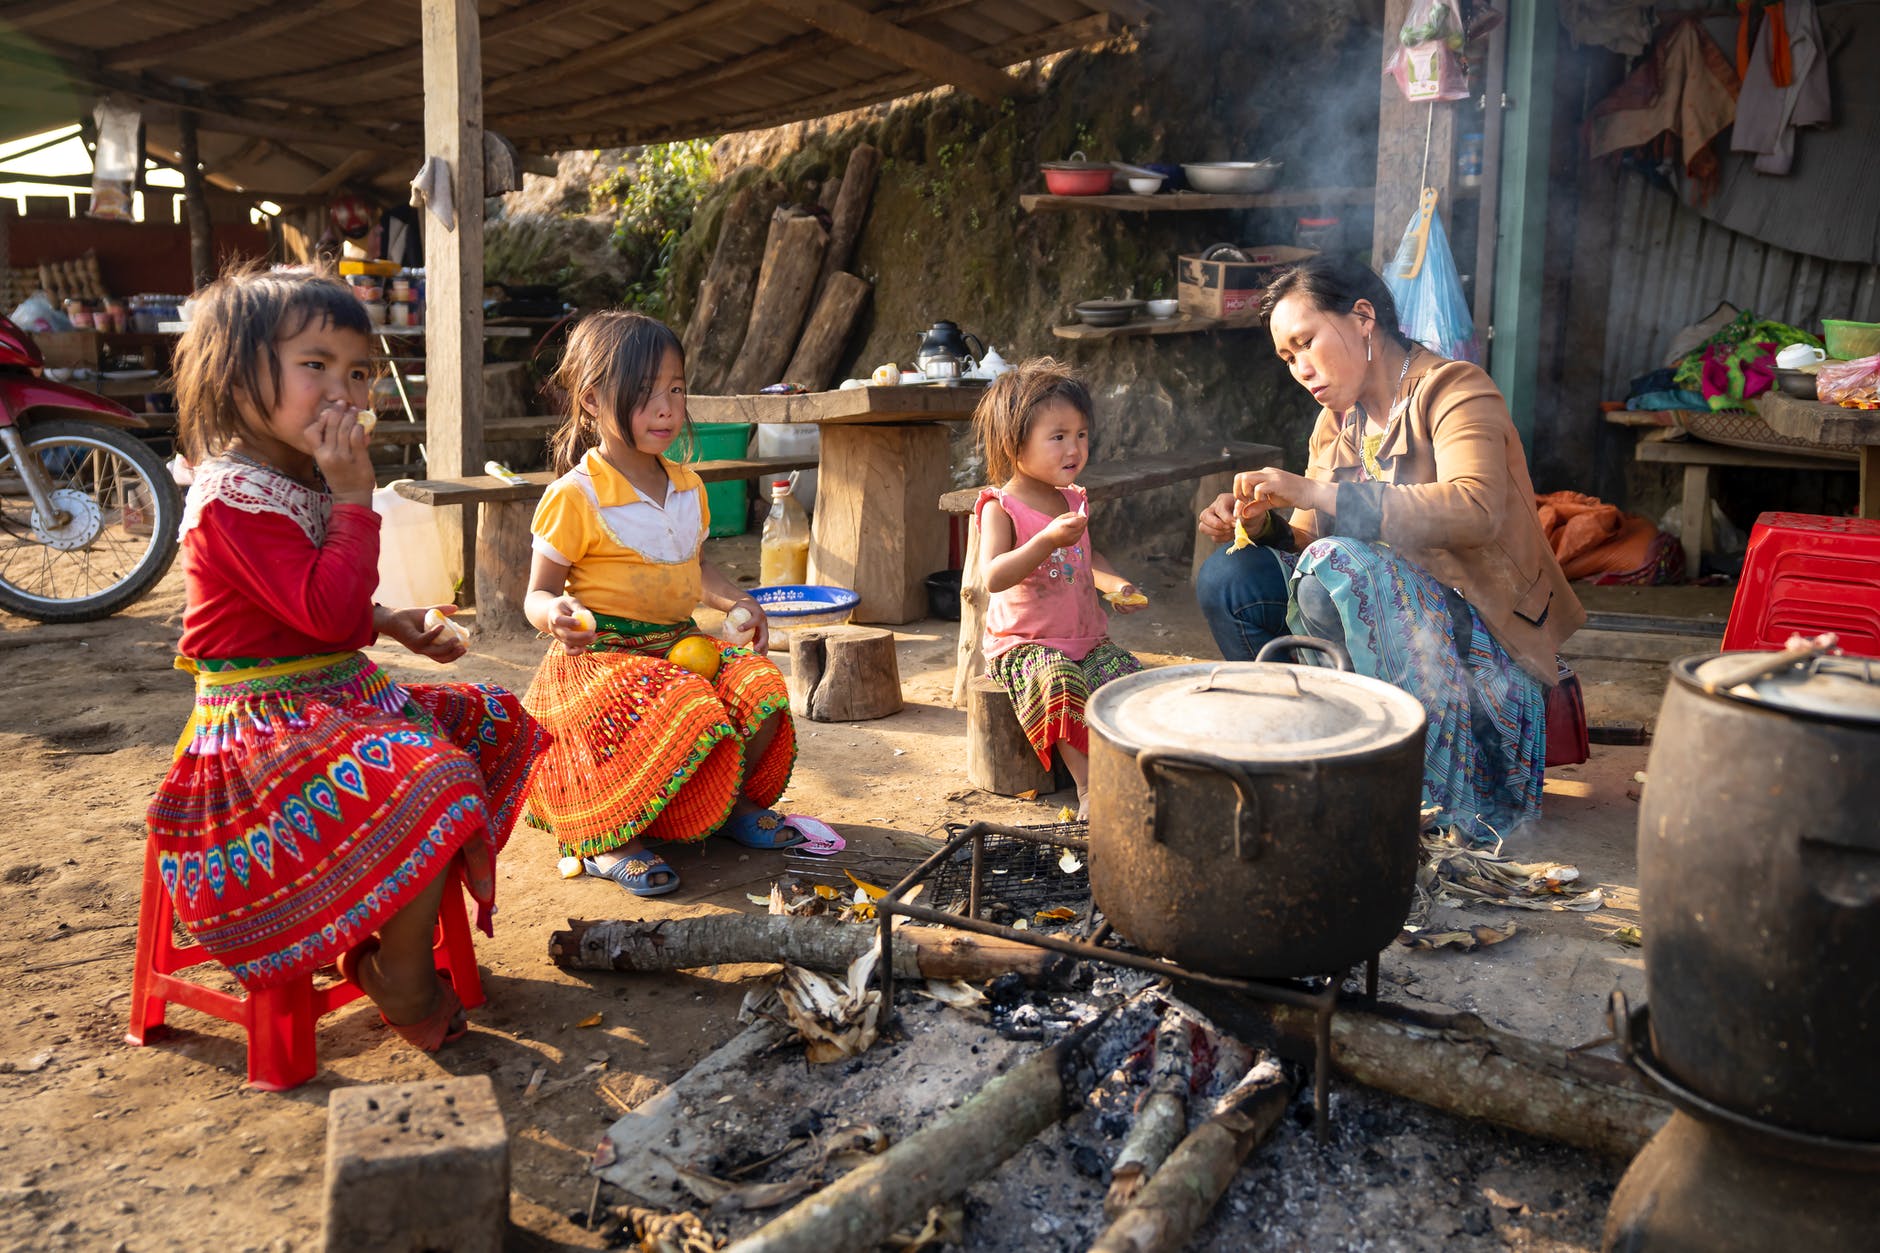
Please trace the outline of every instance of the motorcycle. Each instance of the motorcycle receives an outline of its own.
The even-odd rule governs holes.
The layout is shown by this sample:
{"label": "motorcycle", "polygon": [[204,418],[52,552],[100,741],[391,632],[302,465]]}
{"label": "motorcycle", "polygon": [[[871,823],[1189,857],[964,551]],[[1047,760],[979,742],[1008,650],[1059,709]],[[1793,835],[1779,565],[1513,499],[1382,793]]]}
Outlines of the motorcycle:
{"label": "motorcycle", "polygon": [[149,424],[111,399],[43,376],[44,358],[28,334],[0,314],[0,609],[44,622],[81,622],[108,617],[136,601],[161,579],[176,556],[182,505],[181,494],[156,452],[129,432]]}

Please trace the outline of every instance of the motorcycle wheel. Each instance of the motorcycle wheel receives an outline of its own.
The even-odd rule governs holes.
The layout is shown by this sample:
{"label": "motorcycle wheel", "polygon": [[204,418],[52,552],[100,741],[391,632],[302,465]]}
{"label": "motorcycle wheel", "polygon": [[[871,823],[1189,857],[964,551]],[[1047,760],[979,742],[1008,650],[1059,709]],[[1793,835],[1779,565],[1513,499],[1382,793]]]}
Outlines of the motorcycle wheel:
{"label": "motorcycle wheel", "polygon": [[67,519],[50,529],[38,515],[11,454],[0,445],[0,608],[46,623],[83,622],[111,616],[140,598],[164,576],[176,556],[183,501],[159,455],[132,435],[117,428],[75,419],[38,420],[22,429],[27,455],[37,458]]}

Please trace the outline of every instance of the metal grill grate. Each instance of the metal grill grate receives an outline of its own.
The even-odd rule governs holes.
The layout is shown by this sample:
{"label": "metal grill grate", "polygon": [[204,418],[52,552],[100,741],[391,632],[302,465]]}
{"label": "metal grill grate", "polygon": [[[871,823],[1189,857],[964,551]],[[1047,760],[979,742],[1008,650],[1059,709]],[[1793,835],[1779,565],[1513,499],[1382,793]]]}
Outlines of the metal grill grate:
{"label": "metal grill grate", "polygon": [[[1087,920],[1092,912],[1087,864],[1067,873],[1060,864],[1067,851],[1064,847],[987,833],[983,846],[979,917],[1003,925],[1032,920],[1040,910],[1071,908],[1080,920]],[[970,842],[932,874],[925,903],[937,910],[964,913],[969,899],[972,862]],[[1022,827],[1046,840],[1067,839],[1082,842],[1088,839],[1088,823],[1074,822]],[[947,834],[949,841],[969,829],[966,823],[948,823]],[[1077,862],[1087,862],[1088,852],[1074,851]]]}

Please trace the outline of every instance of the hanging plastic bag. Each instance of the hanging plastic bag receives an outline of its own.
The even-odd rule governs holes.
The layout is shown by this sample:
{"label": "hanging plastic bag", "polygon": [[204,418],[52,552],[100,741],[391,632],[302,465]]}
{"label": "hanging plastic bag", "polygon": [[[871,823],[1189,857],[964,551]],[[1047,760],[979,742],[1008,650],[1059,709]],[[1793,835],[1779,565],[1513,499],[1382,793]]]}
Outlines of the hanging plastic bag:
{"label": "hanging plastic bag", "polygon": [[97,134],[89,217],[128,221],[133,219],[134,183],[143,158],[137,142],[142,118],[137,110],[100,101],[94,111]]}
{"label": "hanging plastic bag", "polygon": [[1413,102],[1462,100],[1469,96],[1461,53],[1466,44],[1465,24],[1458,0],[1412,0],[1409,12],[1383,71],[1395,77],[1406,98]]}
{"label": "hanging plastic bag", "polygon": [[1400,328],[1407,336],[1445,357],[1480,362],[1480,349],[1473,321],[1438,213],[1436,190],[1425,188],[1417,210],[1384,277],[1397,304]]}

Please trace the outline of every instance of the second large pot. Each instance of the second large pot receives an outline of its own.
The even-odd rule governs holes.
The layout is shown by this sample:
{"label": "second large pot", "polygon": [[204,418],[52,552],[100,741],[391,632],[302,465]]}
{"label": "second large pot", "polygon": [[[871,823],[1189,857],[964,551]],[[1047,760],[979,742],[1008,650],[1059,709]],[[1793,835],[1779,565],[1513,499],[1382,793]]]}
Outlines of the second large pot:
{"label": "second large pot", "polygon": [[1285,977],[1334,973],[1377,953],[1396,935],[1408,910],[1417,866],[1425,716],[1416,698],[1378,679],[1324,668],[1255,662],[1182,665],[1141,672],[1101,687],[1089,701],[1091,882],[1094,901],[1120,933],[1138,946],[1197,970],[1238,977]]}

